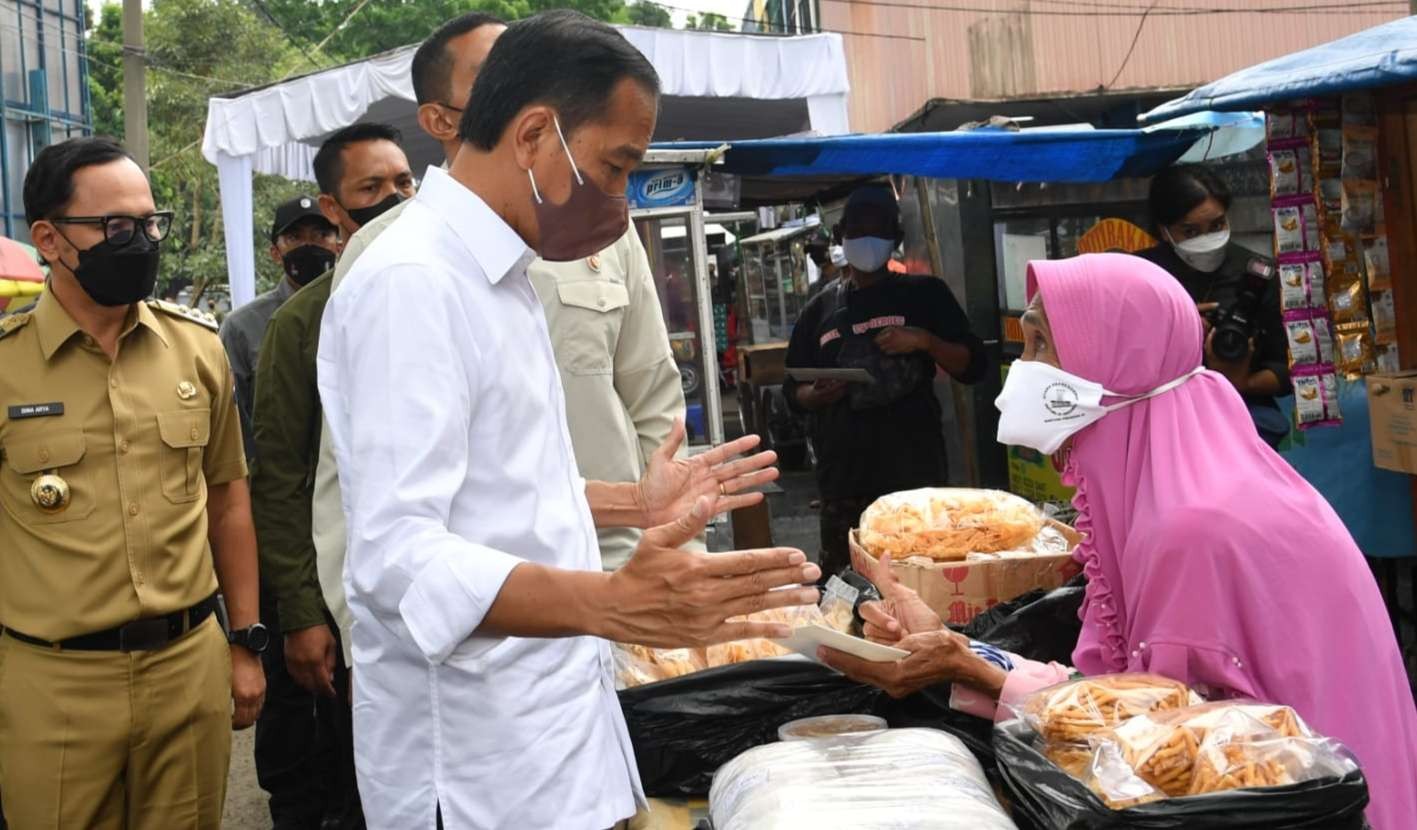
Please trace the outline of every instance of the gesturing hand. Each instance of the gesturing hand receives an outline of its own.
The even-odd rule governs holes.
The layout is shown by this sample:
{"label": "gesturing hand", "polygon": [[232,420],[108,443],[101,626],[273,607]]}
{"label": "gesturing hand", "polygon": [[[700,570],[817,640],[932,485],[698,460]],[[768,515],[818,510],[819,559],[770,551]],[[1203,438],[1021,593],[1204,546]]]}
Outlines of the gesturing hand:
{"label": "gesturing hand", "polygon": [[746,458],[736,458],[757,446],[761,442],[757,435],[746,436],[692,457],[683,458],[675,457],[686,436],[683,419],[677,419],[669,437],[652,456],[638,487],[638,496],[646,527],[665,525],[691,513],[698,499],[706,496],[716,498],[715,511],[726,512],[755,504],[763,499],[763,494],[742,492],[777,479],[779,472],[773,465],[778,457],[772,452],[762,452]]}
{"label": "gesturing hand", "polygon": [[882,601],[863,604],[860,610],[864,623],[863,633],[867,639],[892,646],[907,636],[946,629],[944,623],[936,612],[913,590],[903,585],[893,571],[891,557],[887,554],[877,560],[853,550],[852,557],[853,568],[873,583],[882,595]]}
{"label": "gesturing hand", "polygon": [[712,498],[705,496],[693,504],[693,509],[670,523],[646,531],[629,562],[610,576],[610,595],[615,600],[601,635],[611,640],[657,647],[693,647],[748,638],[789,636],[787,626],[775,623],[725,622],[729,619],[767,609],[816,603],[818,594],[814,588],[784,587],[815,583],[821,571],[798,550],[781,548],[725,553],[695,553],[679,548],[702,531],[715,509]]}

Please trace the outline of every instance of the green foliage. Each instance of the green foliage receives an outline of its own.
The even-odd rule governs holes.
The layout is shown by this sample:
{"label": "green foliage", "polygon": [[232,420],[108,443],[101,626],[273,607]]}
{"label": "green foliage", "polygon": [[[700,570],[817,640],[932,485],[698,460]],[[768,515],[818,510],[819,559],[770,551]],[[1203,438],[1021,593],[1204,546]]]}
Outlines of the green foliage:
{"label": "green foliage", "polygon": [[736,31],[733,25],[725,15],[711,12],[705,12],[698,15],[687,16],[684,28],[690,30],[725,32]]}
{"label": "green foliage", "polygon": [[[671,26],[669,11],[647,0],[627,5],[623,0],[257,0],[153,0],[143,18],[149,65],[146,82],[152,187],[158,206],[177,212],[172,234],[164,245],[160,287],[180,278],[199,284],[220,284],[226,281],[226,259],[216,170],[200,153],[209,97],[237,92],[419,42],[446,20],[475,9],[510,21],[555,8],[572,8],[603,21],[665,27]],[[90,25],[86,47],[91,58],[88,80],[95,133],[124,137],[121,5],[88,3]],[[267,233],[276,204],[300,193],[314,193],[314,185],[257,175],[253,195],[253,233],[258,291],[270,288],[281,278],[280,268],[269,258]]]}

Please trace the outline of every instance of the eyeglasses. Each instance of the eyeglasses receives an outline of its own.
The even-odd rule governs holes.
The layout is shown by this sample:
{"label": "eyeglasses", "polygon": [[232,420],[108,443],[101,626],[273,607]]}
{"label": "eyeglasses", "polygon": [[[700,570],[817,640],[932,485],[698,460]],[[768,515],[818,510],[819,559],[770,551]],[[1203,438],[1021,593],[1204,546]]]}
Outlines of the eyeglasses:
{"label": "eyeglasses", "polygon": [[159,243],[169,235],[174,217],[174,211],[160,211],[144,217],[128,215],[117,215],[81,217],[61,217],[48,220],[55,224],[68,224],[97,225],[103,228],[106,241],[114,246],[125,246],[133,240],[138,228],[141,228],[144,235],[150,242]]}

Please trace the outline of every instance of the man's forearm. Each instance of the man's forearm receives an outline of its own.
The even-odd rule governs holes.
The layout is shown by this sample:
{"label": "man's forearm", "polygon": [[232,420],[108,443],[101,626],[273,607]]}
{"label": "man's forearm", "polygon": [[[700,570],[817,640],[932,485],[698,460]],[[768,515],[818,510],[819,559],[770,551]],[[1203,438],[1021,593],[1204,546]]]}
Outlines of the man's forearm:
{"label": "man's forearm", "polygon": [[1244,387],[1239,390],[1244,394],[1263,396],[1278,396],[1281,392],[1282,385],[1277,373],[1270,369],[1263,369],[1249,374],[1245,382]]}
{"label": "man's forearm", "polygon": [[259,621],[259,593],[256,543],[245,479],[209,488],[208,502],[209,522],[209,540],[213,553],[214,564],[220,589],[225,599],[230,625],[234,629],[244,628]]}
{"label": "man's forearm", "polygon": [[966,346],[961,344],[948,342],[932,334],[930,338],[929,354],[936,364],[950,374],[956,376],[964,374],[969,368],[972,360],[971,350]]}
{"label": "man's forearm", "polygon": [[479,635],[494,637],[530,637],[549,638],[584,635],[602,636],[609,574],[601,572],[563,570],[528,562],[513,568],[477,630]]}
{"label": "man's forearm", "polygon": [[594,523],[597,528],[615,528],[620,527],[647,528],[647,511],[644,506],[643,497],[637,482],[620,483],[616,482],[587,481],[585,494],[590,507]]}

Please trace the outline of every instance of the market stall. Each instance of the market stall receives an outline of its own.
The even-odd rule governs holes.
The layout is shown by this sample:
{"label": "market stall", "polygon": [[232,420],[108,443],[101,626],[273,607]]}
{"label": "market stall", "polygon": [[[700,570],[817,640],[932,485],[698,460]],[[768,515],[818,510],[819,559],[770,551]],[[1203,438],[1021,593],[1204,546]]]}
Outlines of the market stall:
{"label": "market stall", "polygon": [[0,236],[0,313],[15,310],[32,302],[42,291],[48,267],[41,267],[34,247]]}
{"label": "market stall", "polygon": [[1306,427],[1283,452],[1334,506],[1378,571],[1399,638],[1403,639],[1397,561],[1417,563],[1413,519],[1417,500],[1417,427],[1410,412],[1412,383],[1400,374],[1417,367],[1417,175],[1417,17],[1409,17],[1231,74],[1143,115],[1145,121],[1167,120],[1201,110],[1265,110],[1267,117],[1275,238],[1288,326],[1297,333],[1291,339],[1291,359],[1296,363],[1296,419]]}

